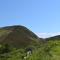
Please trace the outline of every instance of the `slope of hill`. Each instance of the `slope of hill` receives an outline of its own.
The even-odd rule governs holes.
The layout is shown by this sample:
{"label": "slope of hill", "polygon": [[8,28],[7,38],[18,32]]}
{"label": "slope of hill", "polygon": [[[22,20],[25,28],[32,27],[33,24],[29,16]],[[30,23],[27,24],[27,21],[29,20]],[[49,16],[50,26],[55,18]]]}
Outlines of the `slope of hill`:
{"label": "slope of hill", "polygon": [[60,35],[56,35],[58,36],[54,36],[49,38],[44,39],[48,41],[49,40],[60,40]]}
{"label": "slope of hill", "polygon": [[[0,28],[0,60],[24,60],[24,58],[27,58],[25,60],[60,60],[60,35],[59,35],[52,37],[44,39],[42,38],[37,37],[34,33],[25,27],[23,26],[10,26],[6,27]],[[28,58],[27,56],[27,52],[24,52],[27,50],[25,48],[29,48],[33,49],[30,47],[36,48],[32,50],[34,51],[32,53]],[[13,48],[10,47],[13,46]],[[37,47],[37,48],[34,47],[38,46]],[[20,48],[22,47],[24,47],[24,48]],[[18,46],[19,48],[17,48]],[[9,45],[6,45],[7,44]]]}
{"label": "slope of hill", "polygon": [[39,48],[37,48],[39,49],[35,51],[29,59],[30,60],[60,60],[60,35],[52,37],[49,38],[46,38],[46,41],[44,45],[43,45]]}
{"label": "slope of hill", "polygon": [[23,47],[31,45],[35,45],[38,44],[39,40],[39,37],[38,37],[31,31],[25,27],[23,26],[15,25],[17,26],[9,26],[1,28],[0,29],[0,43],[6,43],[16,47]]}

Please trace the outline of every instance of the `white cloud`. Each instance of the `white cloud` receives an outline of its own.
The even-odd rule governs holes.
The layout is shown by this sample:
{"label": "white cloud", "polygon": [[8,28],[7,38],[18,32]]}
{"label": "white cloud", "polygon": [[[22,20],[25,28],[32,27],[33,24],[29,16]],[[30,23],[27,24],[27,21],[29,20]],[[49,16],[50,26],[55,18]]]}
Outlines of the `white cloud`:
{"label": "white cloud", "polygon": [[35,33],[36,35],[42,38],[46,38],[58,35],[60,35],[60,32],[55,32],[57,33]]}

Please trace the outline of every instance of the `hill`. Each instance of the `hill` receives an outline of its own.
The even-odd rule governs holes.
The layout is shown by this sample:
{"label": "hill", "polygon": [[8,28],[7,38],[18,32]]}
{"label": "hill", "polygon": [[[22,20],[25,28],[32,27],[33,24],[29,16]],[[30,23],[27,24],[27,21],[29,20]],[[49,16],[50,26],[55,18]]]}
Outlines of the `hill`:
{"label": "hill", "polygon": [[[9,26],[1,28],[0,29],[0,60],[60,60],[60,35],[55,36],[48,38],[45,39],[41,38],[40,38],[37,36],[31,31],[25,27],[23,26],[19,26],[15,25],[17,26]],[[27,54],[28,51],[27,50],[29,49],[33,51],[32,52],[31,55]],[[34,49],[32,50],[32,47],[36,49]],[[13,48],[9,47],[12,46],[13,46]],[[29,52],[31,52],[30,50]],[[6,45],[7,44],[9,45]]]}
{"label": "hill", "polygon": [[17,26],[9,26],[1,28],[0,29],[0,43],[7,44],[17,47],[25,47],[31,45],[37,45],[39,42],[39,37],[38,37],[31,31],[25,27],[23,26],[15,25]]}
{"label": "hill", "polygon": [[60,40],[60,35],[55,36],[44,39],[48,41],[49,40]]}

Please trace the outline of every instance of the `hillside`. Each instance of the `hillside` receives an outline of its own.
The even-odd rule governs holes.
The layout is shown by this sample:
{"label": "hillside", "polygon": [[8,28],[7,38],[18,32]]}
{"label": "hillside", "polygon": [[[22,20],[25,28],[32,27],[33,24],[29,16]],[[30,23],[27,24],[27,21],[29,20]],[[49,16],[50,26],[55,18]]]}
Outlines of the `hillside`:
{"label": "hillside", "polygon": [[45,41],[46,41],[44,45],[42,44],[43,45],[39,48],[37,48],[39,49],[34,52],[36,53],[33,53],[31,57],[30,56],[29,60],[60,60],[60,35],[56,35],[58,36],[49,37],[51,38],[46,38]]}
{"label": "hillside", "polygon": [[17,47],[23,47],[31,45],[35,45],[38,44],[39,40],[39,37],[38,37],[31,31],[25,27],[23,26],[15,25],[17,26],[9,26],[1,28],[0,29],[0,43],[7,44]]}
{"label": "hillside", "polygon": [[55,36],[44,39],[48,41],[49,40],[60,40],[60,35]]}
{"label": "hillside", "polygon": [[[16,25],[17,26],[9,26],[1,28],[0,29],[0,60],[60,60],[60,35],[55,36],[48,38],[44,39],[40,37],[40,38],[37,36],[31,31],[25,27],[24,26],[20,26]],[[32,53],[30,54],[32,55],[26,54],[29,52],[27,51],[28,49],[32,50],[32,52],[30,51],[28,51]]]}

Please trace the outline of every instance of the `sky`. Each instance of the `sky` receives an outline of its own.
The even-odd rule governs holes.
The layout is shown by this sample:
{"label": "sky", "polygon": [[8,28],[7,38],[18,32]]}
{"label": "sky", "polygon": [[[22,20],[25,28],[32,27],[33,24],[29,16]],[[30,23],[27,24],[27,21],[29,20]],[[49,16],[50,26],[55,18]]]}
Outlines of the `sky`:
{"label": "sky", "polygon": [[60,34],[60,0],[0,0],[0,27],[6,26],[17,25],[21,25],[25,26],[38,35],[38,36],[46,38],[44,37],[47,37],[52,36]]}

